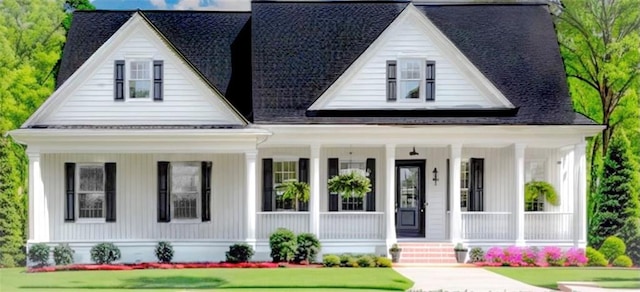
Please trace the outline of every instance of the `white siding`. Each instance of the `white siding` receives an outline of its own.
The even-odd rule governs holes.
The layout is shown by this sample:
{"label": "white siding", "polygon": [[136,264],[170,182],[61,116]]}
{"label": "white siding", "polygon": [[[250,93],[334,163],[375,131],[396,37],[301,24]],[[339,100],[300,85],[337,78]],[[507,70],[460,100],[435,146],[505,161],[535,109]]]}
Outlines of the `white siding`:
{"label": "white siding", "polygon": [[[385,41],[366,62],[355,75],[349,77],[341,87],[331,96],[325,96],[329,100],[323,108],[328,109],[351,109],[364,108],[373,109],[396,108],[464,108],[497,107],[502,105],[484,96],[472,82],[445,55],[426,32],[423,24],[419,23],[415,18],[408,17],[391,31],[386,31],[390,36]],[[410,57],[419,57],[436,61],[436,100],[431,102],[410,103],[401,101],[399,96],[397,102],[386,102],[386,61],[395,60],[403,56]]]}
{"label": "white siding", "polygon": [[[43,154],[42,162],[44,186],[50,217],[49,224],[51,241],[83,241],[120,240],[137,241],[152,240],[243,240],[245,236],[245,224],[244,187],[245,183],[244,156],[240,154],[77,154]],[[212,176],[211,221],[194,223],[157,223],[157,161],[213,161]],[[115,162],[117,166],[116,207],[117,219],[116,223],[64,223],[64,162],[87,163]]]}
{"label": "white siding", "polygon": [[[39,124],[60,125],[131,125],[166,124],[173,125],[196,124],[213,124],[220,125],[243,123],[224,102],[199,79],[175,53],[168,49],[155,33],[149,30],[146,25],[138,25],[131,34],[104,58],[95,59],[96,64],[88,64],[96,68],[87,76],[78,76],[74,81],[72,77],[67,82],[79,82],[69,96],[56,96],[65,100],[55,110],[51,110],[49,115],[40,120]],[[164,61],[163,92],[164,101],[154,102],[152,97],[146,100],[114,101],[114,61],[137,57]],[[127,66],[125,76],[129,75]]]}

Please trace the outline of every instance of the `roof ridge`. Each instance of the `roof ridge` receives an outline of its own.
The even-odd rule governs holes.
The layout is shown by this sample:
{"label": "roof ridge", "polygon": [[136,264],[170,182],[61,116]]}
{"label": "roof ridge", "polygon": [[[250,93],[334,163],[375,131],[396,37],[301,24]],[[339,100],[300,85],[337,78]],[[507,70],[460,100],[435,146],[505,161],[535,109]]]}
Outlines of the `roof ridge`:
{"label": "roof ridge", "polygon": [[197,13],[210,14],[217,13],[236,14],[234,13],[241,14],[250,14],[252,11],[238,11],[216,10],[161,10],[135,9],[131,10],[131,9],[126,10],[104,9],[97,9],[95,10],[75,10],[74,13],[104,13],[108,12],[125,13],[134,13],[138,12],[149,13],[149,12],[154,13],[158,12],[163,13]]}

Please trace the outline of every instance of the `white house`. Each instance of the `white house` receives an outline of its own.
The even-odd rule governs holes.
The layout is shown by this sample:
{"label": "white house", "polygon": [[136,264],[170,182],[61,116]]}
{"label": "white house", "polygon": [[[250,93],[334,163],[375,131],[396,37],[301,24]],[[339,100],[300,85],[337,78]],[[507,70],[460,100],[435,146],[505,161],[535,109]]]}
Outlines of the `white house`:
{"label": "white house", "polygon": [[[603,128],[573,111],[551,16],[545,3],[441,4],[429,1],[347,2],[293,2],[253,1],[251,12],[171,11],[105,11],[75,12],[58,75],[58,88],[21,128],[10,132],[11,137],[26,145],[29,158],[29,243],[69,243],[76,251],[76,262],[89,262],[88,249],[99,242],[113,242],[121,248],[124,262],[154,261],[153,248],[158,241],[171,241],[176,249],[175,261],[223,260],[230,244],[244,241],[256,247],[258,259],[268,259],[268,237],[278,226],[318,235],[325,252],[385,252],[395,242],[451,244],[461,242],[468,246],[518,245],[586,246],[585,139]],[[363,169],[373,182],[373,190],[362,199],[344,198],[327,191],[327,179],[347,169]],[[559,191],[560,204],[555,206],[541,200],[525,205],[524,184],[532,180],[548,181]],[[310,183],[310,201],[298,204],[282,199],[275,187],[287,179]]]}

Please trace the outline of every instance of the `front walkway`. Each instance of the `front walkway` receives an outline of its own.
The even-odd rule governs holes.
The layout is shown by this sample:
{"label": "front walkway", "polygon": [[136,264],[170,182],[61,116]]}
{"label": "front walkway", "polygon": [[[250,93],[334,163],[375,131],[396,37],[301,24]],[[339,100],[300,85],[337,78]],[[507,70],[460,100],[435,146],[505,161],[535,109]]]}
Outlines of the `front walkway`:
{"label": "front walkway", "polygon": [[445,292],[446,291],[452,292],[457,291],[474,292],[483,291],[506,292],[518,291],[519,292],[540,292],[549,290],[529,285],[495,273],[493,273],[482,268],[470,267],[399,267],[393,269],[416,283],[409,291],[416,292],[439,291]]}

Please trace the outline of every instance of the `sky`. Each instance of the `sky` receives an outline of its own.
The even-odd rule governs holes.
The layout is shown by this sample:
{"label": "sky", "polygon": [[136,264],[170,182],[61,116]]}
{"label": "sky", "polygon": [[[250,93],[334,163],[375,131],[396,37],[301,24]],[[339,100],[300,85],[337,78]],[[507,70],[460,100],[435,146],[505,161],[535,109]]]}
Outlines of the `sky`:
{"label": "sky", "polygon": [[119,10],[130,10],[134,9],[151,10],[217,10],[246,11],[250,10],[250,0],[91,0],[92,4],[98,9]]}

